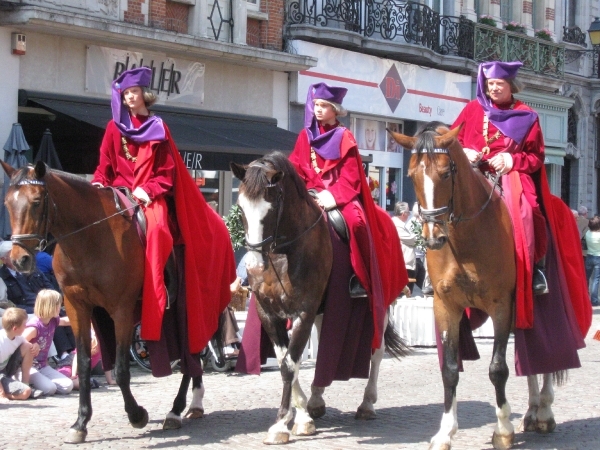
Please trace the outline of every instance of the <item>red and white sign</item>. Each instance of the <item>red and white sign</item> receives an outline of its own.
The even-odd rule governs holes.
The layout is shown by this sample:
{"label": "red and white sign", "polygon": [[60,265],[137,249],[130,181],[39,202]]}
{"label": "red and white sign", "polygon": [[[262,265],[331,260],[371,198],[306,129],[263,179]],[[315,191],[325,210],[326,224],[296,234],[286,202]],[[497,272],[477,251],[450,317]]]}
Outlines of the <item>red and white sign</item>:
{"label": "red and white sign", "polygon": [[395,61],[303,41],[293,41],[296,54],[318,57],[318,65],[308,70],[299,72],[295,100],[304,104],[309,85],[320,82],[348,88],[348,93],[344,100],[344,106],[353,112],[401,119],[423,121],[439,120],[448,123],[452,122],[471,99],[472,87],[472,77]]}

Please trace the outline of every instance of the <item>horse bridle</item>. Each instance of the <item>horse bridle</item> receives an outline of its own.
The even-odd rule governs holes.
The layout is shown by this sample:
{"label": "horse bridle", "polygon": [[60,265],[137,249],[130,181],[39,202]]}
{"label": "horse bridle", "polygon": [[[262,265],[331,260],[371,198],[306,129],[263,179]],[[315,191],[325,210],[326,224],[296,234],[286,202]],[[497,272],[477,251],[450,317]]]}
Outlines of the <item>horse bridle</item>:
{"label": "horse bridle", "polygon": [[[43,217],[45,221],[45,231],[44,235],[32,233],[30,234],[12,234],[11,239],[12,243],[22,248],[31,255],[35,257],[35,252],[44,251],[47,247],[56,243],[70,236],[78,233],[93,226],[97,225],[117,215],[123,215],[126,211],[140,207],[137,204],[129,207],[123,208],[120,207],[117,200],[117,212],[111,215],[96,221],[83,227],[61,236],[53,239],[48,243],[48,237],[51,221],[49,211],[49,202],[52,200],[54,215],[58,214],[56,205],[50,196],[48,190],[46,183],[42,180],[34,179],[24,179],[14,184],[18,186],[27,185],[38,185],[44,187],[44,198],[45,202],[44,206]],[[39,243],[32,250],[21,241],[35,240]]]}
{"label": "horse bridle", "polygon": [[[419,204],[419,212],[424,223],[429,223],[441,225],[447,227],[449,222],[455,225],[461,222],[474,219],[482,213],[491,201],[494,192],[498,184],[500,177],[498,176],[494,177],[494,182],[487,199],[478,211],[473,215],[469,217],[464,217],[460,214],[457,218],[454,213],[454,197],[455,177],[457,173],[457,169],[456,164],[452,158],[447,148],[434,148],[431,152],[435,154],[444,154],[448,155],[450,162],[451,186],[451,196],[446,206],[432,209],[423,209]],[[428,151],[424,149],[412,149],[411,154],[422,154]],[[448,219],[440,219],[436,218],[448,213]]]}
{"label": "horse bridle", "polygon": [[[284,192],[280,181],[274,183],[270,183],[265,186],[265,189],[277,188],[276,205],[276,215],[277,215],[274,233],[257,243],[251,243],[245,238],[245,248],[248,250],[257,251],[258,249],[262,249],[261,253],[263,254],[276,253],[276,250],[289,246],[298,240],[315,227],[323,217],[323,213],[319,214],[319,215],[313,224],[293,239],[286,241],[287,237],[278,235],[279,227],[283,211]],[[253,163],[249,167],[258,167],[269,170],[269,167],[262,163]],[[268,250],[264,250],[267,244],[270,244]],[[284,242],[279,241],[284,240]]]}
{"label": "horse bridle", "polygon": [[[257,251],[259,248],[263,257],[267,257],[270,264],[285,295],[289,297],[282,280],[273,263],[271,255],[279,249],[287,247],[297,241],[315,227],[324,216],[323,212],[318,216],[314,223],[293,239],[286,241],[282,243],[278,243],[280,239],[286,239],[286,236],[278,236],[279,227],[283,211],[284,191],[281,185],[282,179],[275,183],[270,183],[265,186],[265,189],[278,188],[276,199],[276,212],[277,216],[274,233],[269,236],[258,243],[250,243],[245,237],[245,248],[250,251]],[[248,168],[253,167],[259,167],[266,170],[271,169],[263,163],[256,162],[251,164]],[[267,244],[270,244],[267,250],[264,249]]]}
{"label": "horse bridle", "polygon": [[[15,184],[18,186],[29,185],[38,185],[44,187],[44,206],[42,216],[42,221],[45,222],[44,235],[32,233],[30,234],[12,234],[11,239],[12,243],[22,248],[30,254],[30,255],[35,256],[35,252],[44,250],[48,245],[48,236],[50,224],[49,203],[50,197],[44,181],[35,179],[24,179]],[[21,241],[29,241],[31,240],[37,241],[37,245],[32,250]],[[54,210],[56,213],[56,206],[53,201]]]}

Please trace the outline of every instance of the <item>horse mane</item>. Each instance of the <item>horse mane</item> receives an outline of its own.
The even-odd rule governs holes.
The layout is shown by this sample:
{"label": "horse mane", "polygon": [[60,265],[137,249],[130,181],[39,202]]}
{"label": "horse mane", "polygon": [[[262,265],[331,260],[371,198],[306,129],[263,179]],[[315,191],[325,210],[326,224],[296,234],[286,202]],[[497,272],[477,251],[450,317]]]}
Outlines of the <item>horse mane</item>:
{"label": "horse mane", "polygon": [[245,193],[249,199],[255,199],[260,197],[264,188],[270,184],[266,174],[265,170],[250,170],[253,166],[253,164],[265,166],[275,171],[281,171],[287,179],[292,181],[297,191],[300,198],[309,201],[309,195],[305,184],[298,174],[286,155],[280,152],[275,151],[268,154],[250,164],[246,173],[244,181],[245,189]]}
{"label": "horse mane", "polygon": [[[10,182],[10,186],[19,185],[22,181],[36,179],[35,172],[32,165],[28,165],[22,167],[18,169],[13,175]],[[91,186],[91,184],[84,178],[78,175],[73,174],[55,169],[51,169],[47,167],[46,174],[50,173],[59,177],[59,178],[66,179],[70,180],[78,184],[78,187]]]}
{"label": "horse mane", "polygon": [[[415,149],[419,149],[416,154],[417,160],[416,158],[417,164],[421,159],[425,153],[432,161],[436,162],[438,154],[433,151],[436,147],[435,142],[435,137],[441,135],[440,131],[446,132],[449,130],[447,124],[440,121],[432,121],[420,127],[415,134],[416,139],[414,147]],[[409,177],[412,174],[408,173]]]}

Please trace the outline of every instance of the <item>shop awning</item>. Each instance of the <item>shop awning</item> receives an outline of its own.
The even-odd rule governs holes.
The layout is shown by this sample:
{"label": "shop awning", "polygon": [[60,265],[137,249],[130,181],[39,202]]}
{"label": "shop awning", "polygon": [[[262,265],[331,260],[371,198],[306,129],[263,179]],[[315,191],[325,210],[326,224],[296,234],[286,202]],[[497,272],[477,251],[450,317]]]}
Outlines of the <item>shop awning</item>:
{"label": "shop awning", "polygon": [[[218,160],[225,159],[247,162],[271,151],[278,150],[286,153],[292,150],[297,137],[295,133],[277,127],[277,119],[261,117],[188,110],[169,106],[155,105],[151,109],[161,116],[171,131],[180,152],[199,152],[203,154],[203,161],[207,162],[211,157]],[[54,113],[63,114],[82,122],[104,129],[111,116],[109,100],[102,100],[26,91],[27,100]],[[218,166],[224,166],[222,161]]]}

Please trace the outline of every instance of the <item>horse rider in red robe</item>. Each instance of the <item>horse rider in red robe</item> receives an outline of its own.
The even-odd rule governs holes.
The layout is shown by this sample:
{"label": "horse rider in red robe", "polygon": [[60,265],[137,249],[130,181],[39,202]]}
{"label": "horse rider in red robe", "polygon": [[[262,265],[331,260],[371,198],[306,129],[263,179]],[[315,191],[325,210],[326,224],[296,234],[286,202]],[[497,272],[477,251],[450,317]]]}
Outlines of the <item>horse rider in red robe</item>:
{"label": "horse rider in red robe", "polygon": [[[531,329],[534,322],[534,296],[547,294],[563,298],[575,314],[581,335],[577,336],[578,341],[585,337],[590,324],[591,312],[585,305],[587,298],[587,284],[584,279],[582,265],[568,257],[570,245],[580,248],[577,232],[573,234],[566,230],[576,226],[567,206],[559,199],[550,193],[544,165],[544,140],[537,113],[524,103],[515,99],[512,95],[522,90],[523,84],[515,78],[522,62],[495,62],[481,63],[478,74],[476,99],[467,104],[451,127],[462,126],[458,138],[470,162],[481,170],[499,176],[506,203],[511,215],[515,239],[517,266],[516,311],[516,327],[520,329]],[[569,283],[565,286],[561,276],[556,285],[558,292],[549,292],[547,281],[542,271],[550,239],[556,250],[551,253],[560,261],[558,265]]]}
{"label": "horse rider in red robe", "polygon": [[149,89],[153,72],[145,66],[123,72],[112,84],[112,120],[108,123],[101,146],[99,163],[91,182],[100,187],[127,187],[142,207],[147,221],[145,271],[142,307],[142,339],[156,341],[160,339],[163,314],[169,302],[164,279],[164,268],[174,245],[184,245],[185,284],[189,343],[192,354],[201,351],[216,330],[219,316],[231,299],[229,285],[235,278],[235,262],[228,232],[222,220],[208,205],[189,174],[165,123],[148,109],[158,99]]}
{"label": "horse rider in red robe", "polygon": [[[305,108],[305,126],[299,135],[294,149],[289,158],[308,188],[317,190],[316,204],[327,211],[338,207],[346,222],[349,233],[350,259],[355,276],[351,282],[351,291],[359,290],[358,281],[365,290],[370,302],[375,328],[373,339],[373,348],[379,348],[383,334],[385,311],[404,287],[408,280],[395,228],[388,214],[375,205],[369,189],[355,138],[349,130],[340,124],[336,117],[346,115],[341,103],[347,92],[345,88],[328,86],[324,82],[309,86],[308,96]],[[392,236],[391,242],[385,242],[383,236]]]}

